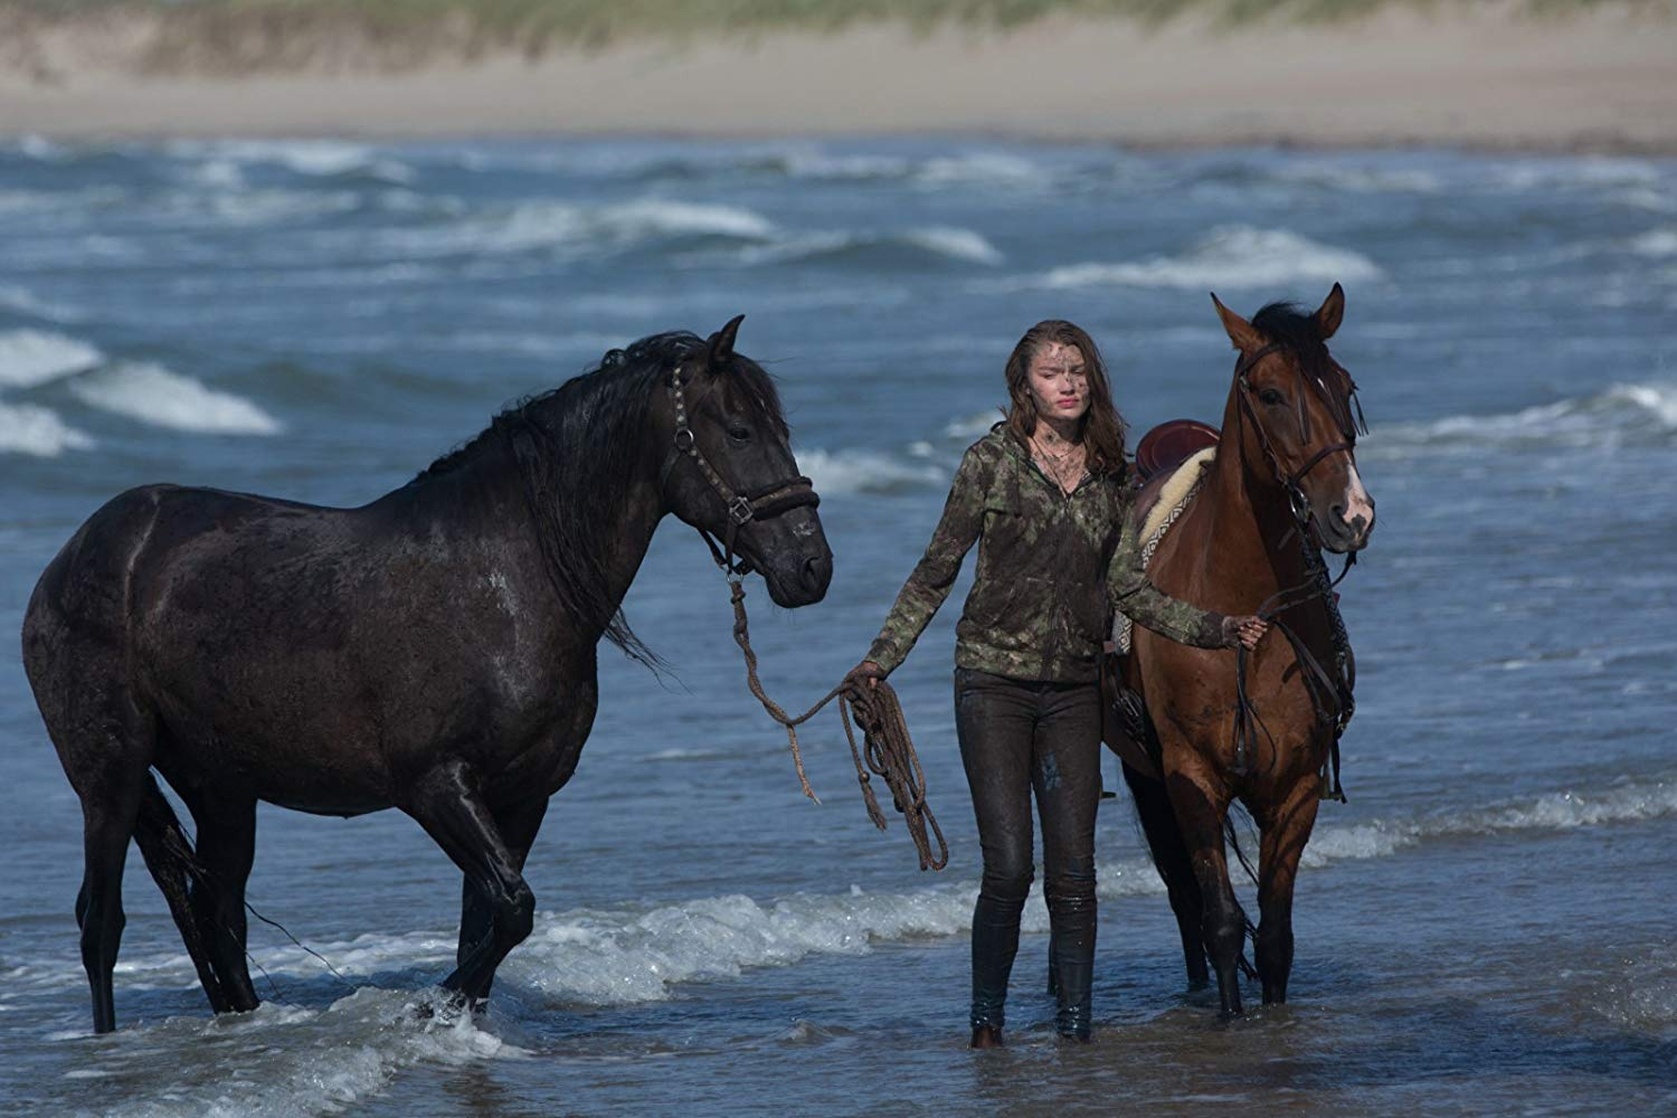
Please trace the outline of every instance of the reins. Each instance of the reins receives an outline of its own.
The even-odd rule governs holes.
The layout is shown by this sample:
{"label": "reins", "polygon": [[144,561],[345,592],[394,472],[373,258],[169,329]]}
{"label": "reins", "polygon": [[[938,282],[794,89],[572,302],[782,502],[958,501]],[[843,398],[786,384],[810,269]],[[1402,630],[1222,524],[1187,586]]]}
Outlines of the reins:
{"label": "reins", "polygon": [[[793,718],[765,692],[758,675],[757,657],[750,643],[742,568],[733,560],[737,529],[754,520],[772,518],[798,507],[817,507],[820,501],[809,478],[800,476],[741,494],[732,489],[700,450],[688,421],[679,365],[668,382],[676,419],[673,444],[661,471],[660,488],[683,455],[690,457],[727,507],[728,523],[721,546],[707,530],[697,528],[731,587],[731,602],[735,616],[733,635],[744,656],[750,690],[771,717],[786,729],[801,789],[812,802],[821,803],[807,779],[796,729],[836,699],[870,821],[882,831],[889,825],[870,783],[874,774],[884,780],[916,846],[921,869],[941,870],[948,862],[948,848],[942,832],[926,801],[925,778],[894,689],[881,679],[866,687],[847,678],[803,714]],[[852,724],[863,732],[863,744],[859,750]]]}
{"label": "reins", "polygon": [[[1247,373],[1260,360],[1283,347],[1273,343],[1239,359],[1235,372],[1243,421],[1250,423],[1272,472],[1287,495],[1306,573],[1302,583],[1278,591],[1258,607],[1256,614],[1283,635],[1294,652],[1319,725],[1332,728],[1330,751],[1321,768],[1322,798],[1348,802],[1340,780],[1340,739],[1354,714],[1355,660],[1334,590],[1356,562],[1355,552],[1349,553],[1339,577],[1332,578],[1320,550],[1311,540],[1312,510],[1299,482],[1321,461],[1339,451],[1350,454],[1354,444],[1350,438],[1319,449],[1303,466],[1289,474],[1284,470],[1253,407]],[[1246,676],[1248,653],[1244,646],[1238,646],[1236,679],[1235,774],[1246,774],[1259,731],[1274,741],[1248,694]],[[1327,613],[1334,650],[1333,673],[1328,671],[1293,627],[1280,620],[1280,614],[1313,600],[1321,600]]]}
{"label": "reins", "polygon": [[[729,574],[735,620],[734,635],[746,662],[749,688],[773,720],[785,728],[802,790],[814,802],[821,803],[807,779],[796,729],[836,699],[870,821],[882,831],[889,825],[872,788],[870,773],[883,779],[892,795],[894,806],[902,815],[917,850],[921,869],[941,870],[948,862],[948,848],[943,833],[926,801],[925,778],[894,689],[883,679],[864,686],[847,678],[801,715],[792,717],[764,691],[757,673],[757,658],[750,644],[743,583],[737,575]],[[863,732],[863,748],[859,750],[851,723]]]}

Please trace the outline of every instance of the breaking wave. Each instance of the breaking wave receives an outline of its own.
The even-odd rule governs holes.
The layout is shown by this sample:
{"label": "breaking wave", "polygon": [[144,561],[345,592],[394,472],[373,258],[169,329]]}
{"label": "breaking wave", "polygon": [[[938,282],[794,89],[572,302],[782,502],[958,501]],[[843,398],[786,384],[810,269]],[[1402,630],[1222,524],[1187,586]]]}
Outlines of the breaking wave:
{"label": "breaking wave", "polygon": [[988,265],[1000,264],[1004,255],[977,231],[954,227],[932,226],[892,233],[853,233],[839,232],[789,237],[770,244],[745,248],[741,257],[748,263],[777,263],[852,256],[881,256],[902,249],[932,257]]}
{"label": "breaking wave", "polygon": [[947,484],[950,474],[938,465],[922,460],[915,460],[878,451],[854,450],[831,451],[817,449],[797,452],[798,463],[822,494],[891,493],[914,489],[937,488]]}
{"label": "breaking wave", "polygon": [[66,450],[89,449],[95,444],[91,437],[65,424],[57,413],[47,408],[33,405],[0,403],[0,453],[16,453],[45,458],[57,457]]}
{"label": "breaking wave", "polygon": [[162,428],[200,433],[270,435],[280,433],[282,425],[251,401],[232,394],[210,389],[195,379],[177,374],[159,365],[147,363],[121,363],[77,379],[70,384],[70,391],[87,405]]}
{"label": "breaking wave", "polygon": [[84,341],[58,333],[28,329],[0,333],[0,388],[27,388],[34,387],[93,368],[104,361],[104,356],[98,348]]}
{"label": "breaking wave", "polygon": [[1152,257],[1140,261],[1116,263],[1083,263],[1058,267],[1023,284],[1027,287],[1066,289],[1113,285],[1199,289],[1269,287],[1301,282],[1345,282],[1378,278],[1383,274],[1371,259],[1357,252],[1325,245],[1285,230],[1264,230],[1243,225],[1216,228],[1181,255]]}
{"label": "breaking wave", "polygon": [[1657,384],[1618,384],[1587,397],[1531,407],[1516,412],[1478,416],[1458,415],[1422,423],[1402,424],[1375,430],[1359,447],[1359,456],[1372,459],[1406,457],[1416,449],[1477,451],[1489,446],[1515,450],[1585,449],[1602,452],[1625,446],[1669,446],[1677,436],[1677,385]]}

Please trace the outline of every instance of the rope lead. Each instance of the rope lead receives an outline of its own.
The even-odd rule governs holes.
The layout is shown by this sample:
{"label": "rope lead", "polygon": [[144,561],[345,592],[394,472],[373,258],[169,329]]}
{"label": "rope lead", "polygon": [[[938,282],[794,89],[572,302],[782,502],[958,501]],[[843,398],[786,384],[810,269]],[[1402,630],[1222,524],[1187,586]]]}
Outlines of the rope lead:
{"label": "rope lead", "polygon": [[[918,853],[921,870],[941,870],[948,862],[948,848],[941,829],[926,802],[925,779],[894,689],[884,679],[866,687],[846,679],[803,714],[793,718],[763,690],[758,674],[757,657],[750,644],[742,580],[730,576],[735,639],[744,656],[750,690],[773,720],[785,728],[802,792],[814,803],[821,802],[808,781],[796,729],[837,698],[841,720],[850,748],[869,818],[880,831],[889,825],[872,788],[870,773],[882,777],[891,793],[896,810],[902,814]],[[852,726],[862,731],[863,743],[859,749]]]}

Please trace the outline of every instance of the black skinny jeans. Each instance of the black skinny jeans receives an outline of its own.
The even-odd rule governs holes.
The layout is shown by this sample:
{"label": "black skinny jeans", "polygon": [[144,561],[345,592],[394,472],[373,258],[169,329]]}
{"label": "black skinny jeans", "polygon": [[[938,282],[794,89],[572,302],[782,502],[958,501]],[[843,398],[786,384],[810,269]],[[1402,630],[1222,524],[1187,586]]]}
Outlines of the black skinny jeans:
{"label": "black skinny jeans", "polygon": [[1043,831],[1044,893],[1048,905],[1059,1002],[1056,1025],[1062,1035],[1088,1036],[1090,1029],[1090,992],[1096,932],[1096,909],[1093,837],[1101,784],[1099,765],[1101,722],[1099,686],[1020,680],[959,668],[955,674],[957,733],[975,808],[984,864],[982,884],[974,915],[972,938],[972,1025],[1002,1027],[1008,980],[1018,945],[1021,912],[1033,878],[1032,794],[1034,790]]}

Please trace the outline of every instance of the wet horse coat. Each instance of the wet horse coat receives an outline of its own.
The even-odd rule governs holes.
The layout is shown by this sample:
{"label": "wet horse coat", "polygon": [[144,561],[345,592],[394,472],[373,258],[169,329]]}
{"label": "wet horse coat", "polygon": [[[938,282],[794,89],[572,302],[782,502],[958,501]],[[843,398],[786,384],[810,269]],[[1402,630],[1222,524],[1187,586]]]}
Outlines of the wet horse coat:
{"label": "wet horse coat", "polygon": [[[76,907],[97,1032],[115,1027],[111,978],[122,928],[121,880],[129,839],[137,839],[217,1012],[256,1007],[245,958],[244,886],[252,865],[257,801],[344,817],[395,807],[415,818],[465,875],[457,969],[442,984],[470,1001],[487,997],[498,964],[530,931],[535,901],[520,872],[552,795],[570,779],[597,710],[596,645],[603,636],[638,658],[649,658],[618,610],[660,520],[668,513],[727,540],[783,606],[800,606],[823,598],[833,567],[807,479],[798,478],[772,382],[757,364],[732,352],[738,318],[707,340],[683,333],[655,336],[608,355],[599,369],[505,411],[487,430],[398,489],[359,509],[322,508],[258,496],[159,484],[126,491],[92,515],[43,573],[29,605],[23,631],[24,664],[51,737],[84,809],[85,868]],[[197,823],[196,846],[186,839],[152,772],[176,790]]]}

